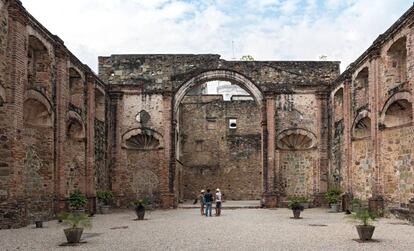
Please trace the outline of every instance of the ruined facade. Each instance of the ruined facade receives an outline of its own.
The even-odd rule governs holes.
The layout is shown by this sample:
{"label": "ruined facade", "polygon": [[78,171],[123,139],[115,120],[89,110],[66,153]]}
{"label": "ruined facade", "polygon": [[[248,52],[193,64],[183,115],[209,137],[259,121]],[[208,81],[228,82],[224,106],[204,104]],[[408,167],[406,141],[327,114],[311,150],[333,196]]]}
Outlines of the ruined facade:
{"label": "ruined facade", "polygon": [[414,195],[414,157],[413,96],[414,86],[412,41],[414,37],[414,31],[412,27],[413,17],[413,8],[411,8],[388,30],[377,38],[369,49],[352,64],[348,68],[332,85],[330,104],[332,118],[330,126],[331,130],[331,173],[332,181],[339,184],[356,197],[384,201],[387,207],[407,207],[409,201]]}
{"label": "ruined facade", "polygon": [[92,210],[94,206],[96,188],[109,189],[109,179],[106,162],[106,115],[107,92],[105,84],[96,77],[92,71],[67,50],[62,41],[56,36],[51,34],[24,9],[19,1],[1,1],[0,6],[1,31],[0,38],[0,192],[0,227],[5,228],[23,226],[34,220],[51,218],[57,212],[66,207],[69,193],[78,189],[88,196],[88,206]]}
{"label": "ruined facade", "polygon": [[[136,198],[149,198],[156,204],[165,208],[175,207],[180,199],[192,198],[199,189],[220,187],[228,199],[262,199],[267,207],[276,207],[290,195],[303,195],[310,197],[316,206],[323,203],[323,194],[329,187],[338,186],[353,196],[390,207],[405,207],[414,195],[413,116],[413,60],[412,49],[414,8],[410,9],[340,76],[339,62],[315,61],[226,61],[215,55],[115,55],[99,58],[99,72],[98,77],[66,49],[63,42],[34,19],[17,0],[0,0],[0,229],[23,226],[38,218],[51,218],[56,213],[67,208],[69,192],[79,189],[88,196],[88,210],[95,211],[96,190],[112,190],[115,196],[114,205],[125,208]],[[201,94],[205,91],[193,91],[198,87],[204,88],[206,82],[223,79],[238,85],[247,91],[254,100],[223,101],[222,97],[205,95],[187,96],[190,92]]]}

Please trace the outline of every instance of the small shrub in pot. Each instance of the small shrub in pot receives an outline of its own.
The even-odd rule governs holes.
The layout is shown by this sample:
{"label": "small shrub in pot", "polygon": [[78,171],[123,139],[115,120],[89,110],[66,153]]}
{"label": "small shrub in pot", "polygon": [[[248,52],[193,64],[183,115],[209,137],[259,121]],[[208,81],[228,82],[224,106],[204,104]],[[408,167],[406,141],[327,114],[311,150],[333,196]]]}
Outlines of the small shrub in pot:
{"label": "small shrub in pot", "polygon": [[304,207],[302,203],[300,198],[298,197],[292,197],[288,205],[288,207],[292,210],[294,217],[294,219],[300,219],[300,214],[304,209]]}
{"label": "small shrub in pot", "polygon": [[84,228],[90,228],[91,226],[91,220],[86,213],[69,213],[63,221],[65,224],[69,226],[69,228],[64,229],[64,232],[68,243],[79,243],[83,232]]}
{"label": "small shrub in pot", "polygon": [[325,193],[325,198],[330,205],[332,212],[338,212],[339,210],[339,204],[342,192],[341,189],[337,188],[333,188],[331,189]]}
{"label": "small shrub in pot", "polygon": [[360,209],[348,216],[350,218],[355,222],[359,223],[356,227],[360,240],[364,241],[371,240],[375,229],[375,226],[374,226],[370,224],[371,222],[376,220],[376,215],[370,212],[369,211],[367,207],[361,207]]}
{"label": "small shrub in pot", "polygon": [[98,191],[97,194],[97,198],[99,203],[99,207],[102,214],[106,214],[109,213],[110,208],[110,204],[112,200],[113,196],[112,192],[110,191]]}
{"label": "small shrub in pot", "polygon": [[86,196],[79,191],[80,190],[76,190],[70,194],[69,201],[70,208],[76,213],[84,213],[86,204],[87,204],[87,200]]}

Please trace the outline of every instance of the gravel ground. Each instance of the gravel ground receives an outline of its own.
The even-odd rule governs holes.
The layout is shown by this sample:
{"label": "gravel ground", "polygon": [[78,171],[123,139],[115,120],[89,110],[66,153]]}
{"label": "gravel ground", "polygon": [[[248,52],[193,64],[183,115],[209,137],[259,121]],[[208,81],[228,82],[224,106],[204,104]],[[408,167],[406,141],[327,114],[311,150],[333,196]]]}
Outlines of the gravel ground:
{"label": "gravel ground", "polygon": [[341,213],[336,214],[328,213],[323,209],[309,209],[302,212],[303,219],[297,220],[291,219],[292,213],[289,209],[270,210],[266,209],[250,209],[224,210],[222,217],[201,217],[196,209],[179,209],[166,211],[153,211],[148,214],[145,221],[134,221],[135,216],[132,211],[115,212],[109,215],[96,215],[93,220],[93,228],[85,231],[84,238],[85,243],[75,247],[64,247],[58,246],[66,241],[62,230],[64,227],[55,221],[45,223],[46,227],[42,229],[35,229],[33,225],[22,229],[0,231],[0,250],[146,250],[391,250],[414,250],[414,227],[403,221],[392,219],[382,219],[377,222],[374,238],[380,242],[366,243],[358,243],[352,239],[357,239],[356,230]]}

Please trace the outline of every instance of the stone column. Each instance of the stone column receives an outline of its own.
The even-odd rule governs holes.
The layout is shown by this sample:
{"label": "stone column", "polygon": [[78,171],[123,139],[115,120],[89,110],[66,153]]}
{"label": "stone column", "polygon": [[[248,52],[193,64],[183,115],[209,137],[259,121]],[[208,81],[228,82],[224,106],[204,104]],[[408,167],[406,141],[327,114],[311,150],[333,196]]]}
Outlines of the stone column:
{"label": "stone column", "polygon": [[161,194],[160,203],[162,208],[173,208],[177,207],[178,202],[177,197],[174,190],[175,172],[176,167],[175,158],[175,132],[176,122],[174,118],[173,103],[173,96],[172,92],[166,92],[163,96],[163,107],[164,131],[165,157],[166,163],[164,163],[164,168],[161,173]]}
{"label": "stone column", "polygon": [[369,200],[369,210],[380,216],[383,216],[384,208],[385,208],[383,194],[383,181],[382,177],[383,173],[383,169],[381,166],[381,134],[379,130],[379,123],[380,125],[379,116],[382,108],[381,105],[381,95],[379,86],[381,85],[380,68],[380,50],[376,49],[371,52],[370,59],[370,69],[369,73],[371,82],[370,89],[372,86],[372,90],[369,91],[369,95],[371,112],[371,135],[373,147],[374,161],[374,171],[372,185],[372,196]]}
{"label": "stone column", "polygon": [[66,139],[66,129],[68,105],[69,103],[68,97],[70,97],[69,90],[68,58],[68,56],[63,47],[55,47],[56,63],[56,104],[55,123],[56,127],[55,130],[55,140],[56,148],[54,177],[55,183],[55,213],[66,210],[66,195],[65,190],[67,179],[65,169],[65,155],[64,147]]}
{"label": "stone column", "polygon": [[121,161],[121,137],[120,128],[121,126],[120,121],[122,121],[122,100],[123,94],[120,92],[113,92],[109,94],[110,102],[109,107],[110,129],[108,141],[111,146],[110,171],[112,189],[117,206],[121,205],[124,198],[124,194],[122,188],[123,183],[121,179],[126,178],[124,174],[123,167]]}
{"label": "stone column", "polygon": [[96,212],[96,195],[95,172],[95,81],[94,76],[88,73],[86,78],[87,94],[87,113],[86,136],[86,140],[87,144],[86,147],[87,151],[86,156],[86,168],[85,183],[86,195],[88,199],[89,210],[92,212]]}
{"label": "stone column", "polygon": [[347,187],[352,194],[353,190],[352,186],[353,182],[352,177],[352,156],[351,152],[352,152],[351,132],[352,128],[351,107],[350,100],[351,102],[351,86],[352,80],[350,75],[345,79],[344,86],[344,92],[343,96],[344,100],[343,110],[344,124],[344,142],[345,162],[346,162],[343,168],[346,168],[347,176]]}
{"label": "stone column", "polygon": [[279,172],[278,168],[275,161],[275,135],[276,131],[275,122],[275,118],[276,114],[275,109],[275,97],[274,93],[268,93],[264,102],[265,104],[263,108],[262,115],[263,118],[266,118],[266,123],[263,123],[263,165],[264,193],[264,203],[265,207],[272,208],[277,207],[278,203],[278,192],[280,187]]}
{"label": "stone column", "polygon": [[324,93],[317,93],[316,97],[318,102],[319,108],[319,113],[318,117],[317,126],[319,129],[319,136],[318,134],[319,142],[319,170],[316,170],[315,174],[316,173],[318,177],[317,183],[314,192],[317,193],[317,192],[324,193],[327,191],[328,185],[328,165],[329,155],[328,148],[329,122],[328,113],[329,93],[322,92]]}
{"label": "stone column", "polygon": [[380,51],[373,51],[370,57],[371,62],[369,72],[369,97],[371,120],[371,136],[373,147],[374,171],[374,175],[372,183],[372,188],[373,198],[382,194],[381,175],[381,135],[379,129],[379,115],[381,111],[380,97],[379,86],[381,84],[380,79],[380,72],[379,65],[380,55]]}

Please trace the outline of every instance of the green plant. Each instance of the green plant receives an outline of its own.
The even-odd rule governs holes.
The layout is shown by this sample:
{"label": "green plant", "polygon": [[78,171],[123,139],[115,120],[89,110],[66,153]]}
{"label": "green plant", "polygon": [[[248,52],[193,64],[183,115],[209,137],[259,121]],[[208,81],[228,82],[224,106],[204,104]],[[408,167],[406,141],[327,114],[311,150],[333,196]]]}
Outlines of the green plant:
{"label": "green plant", "polygon": [[98,201],[99,201],[105,205],[109,205],[113,197],[113,195],[111,191],[98,191],[97,193],[97,197]]}
{"label": "green plant", "polygon": [[78,210],[82,208],[86,205],[87,201],[86,195],[82,194],[78,189],[70,194],[69,201],[70,207],[74,208],[74,209]]}
{"label": "green plant", "polygon": [[302,203],[306,203],[308,200],[303,198],[306,198],[304,197],[298,197],[294,196],[296,197],[291,197],[287,207],[293,210],[298,210],[303,211],[304,209],[304,207]]}
{"label": "green plant", "polygon": [[359,208],[361,209],[347,217],[351,218],[354,221],[359,223],[364,226],[368,226],[371,221],[375,221],[377,217],[374,213],[368,212],[370,211],[366,208]]}
{"label": "green plant", "polygon": [[88,215],[84,213],[78,214],[69,213],[63,220],[63,222],[71,228],[73,229],[76,228],[91,228],[92,225],[91,220],[88,216]]}
{"label": "green plant", "polygon": [[327,200],[329,204],[335,204],[339,202],[340,201],[340,197],[342,193],[342,190],[338,188],[333,188],[331,189],[325,193],[325,199]]}

